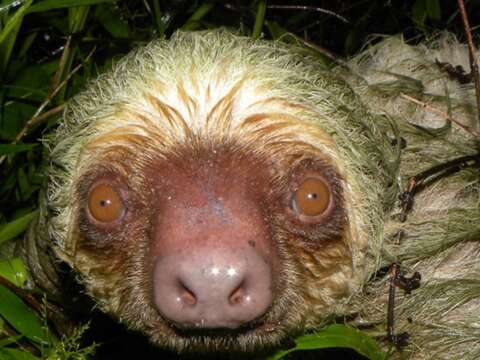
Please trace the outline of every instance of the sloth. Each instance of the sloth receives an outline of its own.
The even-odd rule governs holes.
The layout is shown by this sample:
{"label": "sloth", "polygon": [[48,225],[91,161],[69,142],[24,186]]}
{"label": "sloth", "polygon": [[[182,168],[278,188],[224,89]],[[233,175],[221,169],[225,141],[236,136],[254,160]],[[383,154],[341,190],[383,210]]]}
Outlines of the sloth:
{"label": "sloth", "polygon": [[[57,130],[43,141],[49,150],[49,170],[40,197],[39,216],[24,239],[25,256],[34,282],[54,299],[64,298],[62,266],[66,265],[97,307],[128,327],[145,335],[153,345],[179,352],[256,351],[280,347],[286,339],[341,321],[378,335],[387,333],[387,307],[390,278],[385,270],[398,263],[405,273],[418,272],[422,278],[420,287],[409,294],[397,293],[394,305],[396,333],[407,332],[411,336],[402,356],[443,359],[480,357],[480,197],[478,143],[474,130],[476,112],[473,83],[461,84],[451,69],[458,65],[468,68],[467,49],[447,34],[426,45],[409,46],[399,36],[384,39],[341,66],[326,66],[317,56],[299,46],[242,37],[220,30],[190,33],[177,33],[169,40],[157,40],[129,54],[69,102]],[[455,170],[428,180],[417,189],[408,210],[400,197],[416,175],[457,159],[473,159],[475,163],[460,163]]]}

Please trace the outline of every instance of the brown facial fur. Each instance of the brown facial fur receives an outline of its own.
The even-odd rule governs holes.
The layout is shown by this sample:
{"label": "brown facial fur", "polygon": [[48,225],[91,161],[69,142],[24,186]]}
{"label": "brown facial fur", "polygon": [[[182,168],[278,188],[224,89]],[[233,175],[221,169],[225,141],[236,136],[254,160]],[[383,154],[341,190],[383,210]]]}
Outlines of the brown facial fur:
{"label": "brown facial fur", "polygon": [[[297,312],[286,311],[292,307],[307,307],[309,301],[303,284],[308,280],[301,268],[303,259],[312,262],[311,253],[325,254],[329,261],[321,261],[325,273],[334,273],[343,260],[344,253],[340,250],[345,219],[342,207],[342,192],[336,172],[321,159],[302,160],[286,172],[276,168],[268,158],[260,157],[237,147],[224,145],[216,147],[178,149],[171,158],[159,158],[144,151],[134,160],[115,160],[116,169],[106,167],[103,161],[97,169],[87,173],[79,183],[79,201],[81,205],[79,219],[80,236],[76,251],[79,265],[82,258],[96,259],[98,270],[92,266],[88,275],[98,283],[104,284],[94,296],[101,299],[119,298],[118,304],[109,303],[107,309],[129,324],[144,331],[156,342],[164,345],[188,343],[188,348],[221,349],[226,343],[235,348],[249,348],[275,344],[281,340],[286,329],[291,333],[293,323],[299,332],[306,319],[298,318]],[[273,275],[272,283],[273,303],[262,316],[239,329],[208,336],[194,337],[187,331],[178,328],[155,309],[153,292],[153,269],[156,259],[171,253],[188,252],[189,241],[202,242],[213,249],[231,245],[223,240],[241,241],[255,247],[269,265]],[[306,221],[294,213],[291,204],[292,195],[300,179],[311,174],[320,174],[332,188],[333,208],[322,218]],[[117,188],[125,203],[126,211],[123,218],[105,226],[89,219],[85,206],[89,188],[98,183],[106,183]],[[189,209],[205,208],[206,212],[215,211],[215,204],[209,196],[226,200],[222,211],[233,212],[233,218],[218,213],[218,223],[203,224],[202,215]],[[204,228],[209,239],[198,238],[194,233]],[[121,173],[126,170],[140,176],[126,176]],[[225,231],[235,234],[234,238],[225,237]],[[318,273],[309,275],[315,278],[322,276]]]}

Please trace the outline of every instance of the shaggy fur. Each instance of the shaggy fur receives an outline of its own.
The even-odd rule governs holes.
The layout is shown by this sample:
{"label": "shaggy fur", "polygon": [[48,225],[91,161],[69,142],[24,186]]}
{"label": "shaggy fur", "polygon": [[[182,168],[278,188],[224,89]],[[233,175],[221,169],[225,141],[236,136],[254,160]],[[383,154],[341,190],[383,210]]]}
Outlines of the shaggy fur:
{"label": "shaggy fur", "polygon": [[[187,349],[217,350],[232,347],[245,351],[278,345],[285,337],[316,329],[342,315],[363,328],[385,333],[388,278],[375,276],[378,270],[399,261],[405,269],[422,273],[422,287],[409,296],[397,296],[397,332],[408,331],[413,339],[405,351],[416,358],[480,358],[480,250],[479,169],[467,169],[429,185],[415,197],[415,206],[404,223],[399,222],[399,195],[410,176],[448,159],[477,153],[477,142],[464,131],[399,96],[404,92],[443,110],[468,125],[476,118],[471,84],[461,86],[436,67],[435,59],[467,67],[467,50],[448,36],[427,46],[408,46],[399,38],[389,38],[363,52],[349,63],[350,69],[326,69],[307,51],[277,42],[255,41],[221,31],[199,33],[177,33],[170,41],[157,41],[126,56],[111,72],[100,77],[70,102],[59,128],[46,142],[50,150],[51,164],[48,183],[41,197],[40,216],[25,241],[34,280],[53,294],[59,294],[55,260],[42,254],[53,248],[54,255],[70,265],[100,307],[129,326],[148,335],[154,343],[181,351]],[[151,301],[149,277],[142,264],[148,251],[148,190],[139,195],[138,202],[144,204],[145,221],[134,220],[128,229],[131,239],[106,239],[105,243],[87,244],[80,233],[83,188],[90,178],[103,172],[124,175],[132,188],[148,189],[146,170],[154,163],[173,160],[191,161],[220,151],[271,166],[272,189],[281,191],[294,168],[317,163],[335,176],[344,217],[336,230],[340,238],[317,244],[314,235],[293,233],[278,214],[272,213],[270,218],[281,261],[279,295],[266,316],[266,324],[276,324],[270,329],[254,329],[234,337],[191,337],[175,333],[156,312]],[[396,235],[401,228],[403,236],[399,241]]]}
{"label": "shaggy fur", "polygon": [[[407,331],[412,337],[407,352],[417,359],[476,359],[480,357],[480,215],[479,168],[469,168],[430,184],[415,196],[415,205],[405,223],[400,222],[397,216],[400,211],[397,202],[384,223],[384,242],[380,253],[382,266],[389,265],[395,260],[408,270],[421,272],[423,285],[410,295],[398,296],[396,312],[398,332]],[[465,125],[478,129],[473,83],[462,85],[435,66],[436,60],[469,69],[467,45],[460,45],[452,35],[445,34],[425,45],[407,46],[400,37],[386,39],[349,62],[354,74],[362,74],[362,78],[348,75],[355,90],[373,113],[391,117],[398,126],[400,136],[406,141],[406,147],[401,152],[398,183],[399,189],[405,189],[409,178],[428,168],[457,157],[478,153],[478,140],[457,126],[449,123],[441,116],[400,96],[406,94],[450,115]],[[365,290],[354,297],[358,325],[385,324],[385,303],[387,291],[387,278],[366,283]]]}

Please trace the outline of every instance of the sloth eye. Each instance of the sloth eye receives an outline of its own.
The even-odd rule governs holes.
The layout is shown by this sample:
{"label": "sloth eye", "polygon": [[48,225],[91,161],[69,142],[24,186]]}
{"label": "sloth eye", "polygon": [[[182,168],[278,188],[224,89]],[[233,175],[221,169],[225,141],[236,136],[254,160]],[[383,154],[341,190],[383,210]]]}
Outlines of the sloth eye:
{"label": "sloth eye", "polygon": [[99,222],[107,223],[112,222],[122,217],[125,211],[125,206],[118,192],[111,186],[104,184],[99,184],[91,189],[88,198],[88,209],[92,217]]}
{"label": "sloth eye", "polygon": [[317,216],[323,214],[329,207],[331,199],[331,192],[329,187],[323,179],[311,177],[313,178],[308,178],[301,182],[295,192],[292,201],[292,207],[299,215],[312,216]]}

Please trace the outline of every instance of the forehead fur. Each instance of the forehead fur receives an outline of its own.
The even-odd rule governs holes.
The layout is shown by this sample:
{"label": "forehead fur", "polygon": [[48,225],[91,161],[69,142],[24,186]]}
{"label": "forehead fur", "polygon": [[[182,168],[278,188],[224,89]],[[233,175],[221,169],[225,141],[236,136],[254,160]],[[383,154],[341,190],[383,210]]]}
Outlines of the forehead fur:
{"label": "forehead fur", "polygon": [[[73,237],[72,215],[76,211],[73,199],[78,179],[95,159],[103,158],[109,151],[122,152],[134,158],[149,148],[166,157],[179,145],[207,141],[220,144],[234,141],[254,152],[265,154],[274,161],[280,162],[294,153],[317,154],[334,165],[344,180],[346,205],[349,209],[348,244],[353,255],[355,274],[365,277],[363,254],[368,251],[377,255],[380,242],[379,218],[392,201],[387,184],[394,170],[390,163],[395,159],[395,154],[379,129],[379,120],[371,117],[351,90],[336,76],[324,68],[317,59],[294,47],[275,42],[257,41],[232,35],[224,31],[198,33],[178,33],[168,41],[159,40],[130,54],[119,62],[110,73],[103,75],[69,103],[61,125],[55,135],[46,141],[51,149],[52,168],[47,197],[54,214],[49,224],[50,237],[54,239],[61,250],[67,252]],[[360,199],[361,194],[368,194],[369,199]]]}

